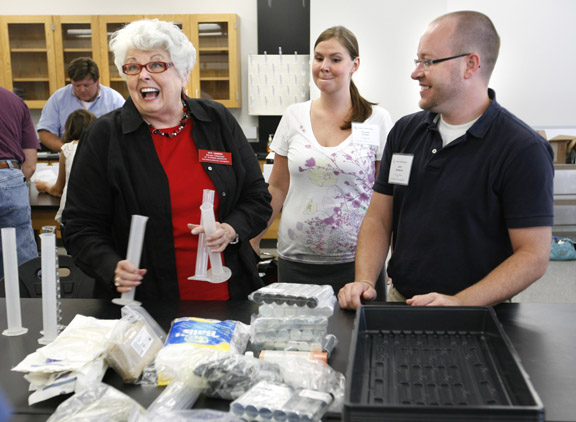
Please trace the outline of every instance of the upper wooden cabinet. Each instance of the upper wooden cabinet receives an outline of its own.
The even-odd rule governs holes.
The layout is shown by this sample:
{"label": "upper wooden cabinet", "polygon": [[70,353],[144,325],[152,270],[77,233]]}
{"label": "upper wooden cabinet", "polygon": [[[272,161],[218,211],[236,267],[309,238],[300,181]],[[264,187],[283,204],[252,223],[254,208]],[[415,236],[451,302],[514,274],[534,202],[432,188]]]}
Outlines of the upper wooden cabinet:
{"label": "upper wooden cabinet", "polygon": [[120,29],[126,24],[136,20],[142,19],[144,15],[115,15],[111,16],[99,16],[99,33],[100,45],[100,59],[98,63],[101,75],[101,83],[114,89],[122,94],[127,99],[129,95],[125,80],[120,74],[114,62],[114,57],[109,48],[109,43],[111,35],[116,31]]}
{"label": "upper wooden cabinet", "polygon": [[[190,39],[192,38],[190,20],[190,15],[117,15],[113,16],[100,16],[99,29],[100,27],[101,41],[100,56],[101,80],[103,84],[111,87],[119,92],[127,99],[129,95],[125,80],[118,70],[114,62],[114,57],[112,52],[109,48],[109,43],[111,35],[128,23],[144,18],[151,19],[155,18],[175,23],[186,35]],[[189,95],[191,88],[190,83],[187,90]],[[103,34],[106,35],[105,39]]]}
{"label": "upper wooden cabinet", "polygon": [[54,16],[53,19],[57,80],[58,87],[61,87],[70,82],[67,72],[67,66],[73,60],[80,57],[90,57],[98,63],[100,53],[98,31],[98,16]]}
{"label": "upper wooden cabinet", "polygon": [[74,58],[87,56],[91,57],[99,64],[101,84],[112,87],[128,98],[125,80],[119,73],[114,63],[113,56],[109,48],[110,35],[128,23],[143,18],[155,18],[173,22],[178,25],[193,43],[197,50],[197,60],[186,91],[191,98],[210,98],[232,108],[241,107],[238,19],[236,14],[184,15],[114,15],[90,16],[0,16],[0,85],[21,95],[31,109],[40,109],[57,89],[69,83],[66,71],[68,65]]}
{"label": "upper wooden cabinet", "polygon": [[30,108],[42,108],[48,98],[58,87],[56,69],[56,61],[54,53],[54,40],[52,26],[52,18],[48,16],[3,16],[0,20],[1,70],[3,74],[3,86],[21,96]]}
{"label": "upper wooden cabinet", "polygon": [[202,15],[191,15],[192,29],[192,41],[197,51],[197,62],[191,76],[192,88],[191,96],[198,98],[206,98],[218,101],[231,108],[241,108],[240,70],[239,17],[234,14],[204,14]]}

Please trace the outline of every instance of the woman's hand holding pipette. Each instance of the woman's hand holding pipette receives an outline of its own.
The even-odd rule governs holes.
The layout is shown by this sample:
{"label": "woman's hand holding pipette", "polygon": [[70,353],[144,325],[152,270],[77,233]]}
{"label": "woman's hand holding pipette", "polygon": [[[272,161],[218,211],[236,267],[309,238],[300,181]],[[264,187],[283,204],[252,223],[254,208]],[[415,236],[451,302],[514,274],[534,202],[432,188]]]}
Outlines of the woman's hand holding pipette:
{"label": "woman's hand holding pipette", "polygon": [[129,292],[132,288],[140,285],[143,278],[147,271],[146,269],[138,269],[133,266],[128,260],[120,260],[117,264],[114,274],[114,284],[116,287],[117,292],[124,293]]}
{"label": "woman's hand holding pipette", "polygon": [[[216,230],[210,235],[206,237],[206,246],[211,249],[212,252],[217,253],[223,252],[227,246],[237,238],[237,234],[234,228],[230,225],[226,223],[220,223],[216,222]],[[188,227],[193,235],[197,235],[204,232],[204,228],[202,225],[188,224]]]}

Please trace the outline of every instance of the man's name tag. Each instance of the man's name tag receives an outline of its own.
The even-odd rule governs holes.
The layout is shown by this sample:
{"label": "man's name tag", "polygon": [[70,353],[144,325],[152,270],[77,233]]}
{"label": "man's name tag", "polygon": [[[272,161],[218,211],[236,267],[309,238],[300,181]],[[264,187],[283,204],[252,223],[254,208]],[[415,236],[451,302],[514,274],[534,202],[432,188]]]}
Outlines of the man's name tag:
{"label": "man's name tag", "polygon": [[360,144],[365,144],[379,146],[380,144],[380,127],[376,125],[352,122],[352,137],[353,143]]}
{"label": "man's name tag", "polygon": [[412,163],[414,158],[413,154],[393,154],[391,165],[389,173],[389,177],[388,182],[391,184],[408,185]]}

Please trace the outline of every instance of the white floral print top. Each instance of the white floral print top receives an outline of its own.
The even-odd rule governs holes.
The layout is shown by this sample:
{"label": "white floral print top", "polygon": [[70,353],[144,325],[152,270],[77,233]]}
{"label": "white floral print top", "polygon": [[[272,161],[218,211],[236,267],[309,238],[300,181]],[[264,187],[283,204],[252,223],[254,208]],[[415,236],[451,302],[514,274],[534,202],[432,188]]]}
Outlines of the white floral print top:
{"label": "white floral print top", "polygon": [[393,125],[390,115],[384,108],[374,106],[372,115],[362,124],[379,126],[379,145],[354,142],[352,135],[336,147],[324,147],[319,144],[313,134],[310,117],[311,101],[290,106],[282,118],[275,134],[271,148],[276,154],[287,156],[290,175],[290,185],[282,212],[277,245],[279,255],[282,259],[314,264],[334,264],[354,261],[357,237],[361,223],[370,202],[375,175],[375,162],[381,159],[388,133]]}

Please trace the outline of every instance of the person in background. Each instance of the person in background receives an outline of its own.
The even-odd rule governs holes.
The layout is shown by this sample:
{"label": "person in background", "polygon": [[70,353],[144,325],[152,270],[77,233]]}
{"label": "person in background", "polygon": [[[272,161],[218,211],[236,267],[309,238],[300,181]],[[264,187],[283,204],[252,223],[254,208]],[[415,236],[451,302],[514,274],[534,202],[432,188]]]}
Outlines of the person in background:
{"label": "person in background", "polygon": [[55,219],[58,223],[61,223],[62,212],[65,206],[67,189],[66,184],[69,177],[74,157],[80,137],[84,130],[97,119],[93,113],[83,109],[78,109],[71,113],[66,121],[64,133],[62,139],[64,143],[61,149],[61,153],[59,159],[59,170],[57,179],[55,183],[51,185],[45,181],[39,180],[35,180],[35,187],[40,192],[45,192],[52,196],[61,197],[60,206],[56,214]]}
{"label": "person in background", "polygon": [[[18,265],[38,256],[38,251],[32,226],[30,200],[27,182],[35,172],[37,160],[37,151],[40,146],[29,109],[20,97],[0,86],[0,228],[12,227],[16,229],[16,236]],[[0,277],[3,277],[4,271],[2,255],[2,245],[0,241]]]}
{"label": "person in background", "polygon": [[533,130],[497,102],[495,92],[487,87],[498,56],[500,39],[491,20],[480,12],[460,11],[443,15],[432,22],[421,38],[412,78],[420,84],[420,107],[424,110],[400,119],[390,133],[371,202],[360,231],[356,256],[356,278],[338,293],[340,307],[354,309],[364,300],[372,300],[376,294],[373,285],[387,256],[391,240],[394,244],[387,272],[392,280],[387,300],[405,302],[410,305],[472,305],[489,306],[509,299],[545,274],[549,259],[553,218],[553,154],[550,145]]}
{"label": "person in background", "polygon": [[113,89],[100,84],[99,79],[99,70],[97,65],[90,57],[80,57],[71,61],[67,69],[67,73],[71,83],[57,90],[48,100],[42,111],[37,127],[39,137],[41,142],[52,151],[59,152],[64,142],[61,138],[64,130],[66,120],[71,113],[78,109],[88,110],[99,117],[122,106],[125,100],[122,95]]}
{"label": "person in background", "polygon": [[[196,58],[195,47],[174,23],[146,19],[131,23],[114,33],[110,42],[116,66],[125,78],[130,96],[123,107],[98,119],[83,134],[79,143],[68,184],[68,195],[63,215],[65,247],[80,268],[97,280],[98,297],[110,297],[136,289],[135,296],[139,301],[174,300],[240,300],[264,285],[258,274],[256,257],[248,241],[264,229],[271,213],[270,198],[256,156],[235,119],[223,105],[209,100],[187,98],[183,93]],[[187,279],[195,274],[199,234],[203,232],[200,210],[205,189],[214,190],[215,232],[206,237],[206,246],[218,253],[223,252],[223,264],[233,272],[230,279],[219,284]],[[148,216],[140,268],[125,260],[132,214]]]}
{"label": "person in background", "polygon": [[[315,42],[312,69],[313,81],[320,91],[320,97],[315,100],[292,105],[287,109],[278,126],[270,148],[276,153],[269,182],[273,211],[270,225],[282,209],[277,245],[279,258],[278,280],[282,282],[330,284],[336,291],[354,277],[354,259],[357,235],[372,194],[372,185],[378,170],[387,135],[392,125],[390,113],[361,97],[352,79],[360,64],[358,42],[353,33],[345,27],[335,26],[324,31]],[[252,242],[257,253],[263,233]]]}

